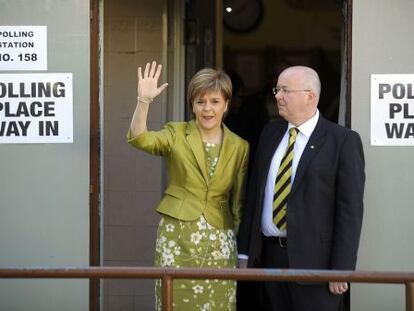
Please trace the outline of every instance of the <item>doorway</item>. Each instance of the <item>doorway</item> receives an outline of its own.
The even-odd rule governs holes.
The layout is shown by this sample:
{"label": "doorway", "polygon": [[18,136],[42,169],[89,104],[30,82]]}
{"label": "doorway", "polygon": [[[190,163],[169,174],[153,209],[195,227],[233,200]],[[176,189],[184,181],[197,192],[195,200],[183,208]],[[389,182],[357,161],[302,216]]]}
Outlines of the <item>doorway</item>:
{"label": "doorway", "polygon": [[[160,63],[168,64],[161,80],[170,82],[168,94],[160,98],[150,110],[148,125],[149,129],[159,129],[167,120],[185,120],[185,88],[189,79],[196,70],[206,66],[222,67],[232,75],[239,77],[242,82],[235,90],[234,96],[248,102],[258,94],[267,92],[276,78],[278,68],[284,64],[300,64],[313,66],[321,75],[323,87],[332,92],[327,95],[322,113],[330,119],[349,125],[349,99],[346,114],[341,113],[341,108],[350,96],[350,36],[350,16],[345,13],[350,11],[351,1],[295,1],[289,0],[279,1],[267,0],[259,1],[262,10],[258,20],[250,25],[249,29],[234,30],[234,20],[230,21],[225,17],[227,0],[217,1],[215,6],[203,1],[131,0],[127,1],[105,0],[103,4],[103,26],[101,30],[103,37],[103,78],[101,82],[103,102],[100,122],[91,122],[92,132],[100,131],[101,138],[92,134],[91,155],[92,166],[100,168],[91,172],[91,184],[102,179],[100,194],[101,213],[96,193],[90,195],[96,200],[91,200],[91,218],[96,224],[91,226],[91,246],[95,264],[98,257],[102,266],[152,266],[156,231],[159,217],[155,212],[155,207],[161,198],[166,182],[165,170],[161,159],[136,150],[128,145],[125,137],[135,105],[136,93],[136,67],[154,59]],[[102,287],[101,310],[153,310],[153,280],[108,280],[101,283]],[[266,105],[265,121],[273,118],[276,114],[271,105]],[[208,15],[208,27],[199,22]],[[196,2],[204,6],[200,10],[193,7]],[[101,240],[96,232],[102,230]],[[201,32],[194,37],[194,29]],[[260,128],[252,133],[259,134]],[[209,14],[201,17],[209,9]]]}
{"label": "doorway", "polygon": [[[325,118],[346,126],[350,125],[350,105],[351,23],[351,9],[352,1],[314,0],[223,0],[223,67],[233,81],[233,97],[228,116],[224,122],[232,130],[248,141],[250,146],[250,168],[254,160],[257,145],[261,131],[265,124],[278,117],[278,113],[272,88],[276,85],[279,73],[287,67],[297,65],[309,66],[317,71],[321,79],[322,89],[318,109]],[[240,282],[239,286],[238,311],[258,309],[250,298],[258,285],[253,282]],[[349,310],[350,295],[348,290],[341,310]]]}
{"label": "doorway", "polygon": [[281,1],[261,0],[224,0],[223,67],[231,76],[234,88],[232,106],[226,121],[227,126],[249,142],[253,155],[262,127],[278,115],[272,88],[276,85],[278,74],[289,65],[304,65],[314,68],[321,78],[322,92],[318,107],[323,116],[332,121],[345,124],[345,93],[343,89],[346,81],[347,39],[347,1],[301,1],[285,0]]}

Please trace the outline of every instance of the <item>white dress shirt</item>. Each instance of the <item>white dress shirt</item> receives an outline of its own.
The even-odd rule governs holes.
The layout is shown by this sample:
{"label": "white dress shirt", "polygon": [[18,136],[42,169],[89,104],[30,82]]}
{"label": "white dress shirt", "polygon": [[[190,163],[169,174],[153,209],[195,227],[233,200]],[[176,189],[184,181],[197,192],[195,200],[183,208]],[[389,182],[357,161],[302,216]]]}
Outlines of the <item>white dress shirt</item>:
{"label": "white dress shirt", "polygon": [[[273,201],[275,182],[277,173],[283,156],[288,145],[289,133],[290,128],[295,126],[289,122],[288,128],[283,137],[273,156],[267,178],[262,213],[261,219],[262,231],[265,236],[286,236],[286,230],[280,231],[273,221]],[[292,163],[292,168],[291,183],[293,183],[300,158],[309,139],[317,124],[319,117],[319,113],[318,109],[313,117],[296,128],[299,130],[294,146],[294,155]]]}
{"label": "white dress shirt", "polygon": [[[280,231],[273,222],[273,194],[275,186],[277,172],[279,169],[280,163],[288,145],[289,137],[289,130],[295,125],[289,123],[286,131],[273,156],[267,176],[265,193],[263,202],[262,219],[262,231],[265,236],[286,236],[286,230]],[[319,110],[316,110],[315,115],[297,128],[300,131],[296,137],[295,145],[293,149],[293,154],[291,182],[295,179],[296,170],[298,166],[300,158],[307,143],[314,130],[319,119]],[[245,254],[239,254],[237,258],[247,260],[249,257]]]}
{"label": "white dress shirt", "polygon": [[[266,236],[286,236],[286,230],[283,231],[279,230],[273,222],[273,201],[274,189],[277,172],[279,168],[281,160],[288,145],[289,133],[290,128],[295,127],[290,122],[286,131],[273,156],[267,178],[262,212],[261,221],[262,233]],[[293,182],[298,164],[305,147],[309,140],[309,139],[315,128],[319,118],[319,113],[318,109],[313,117],[298,127],[299,132],[296,139],[294,147],[294,156],[292,164],[292,169],[291,182]],[[238,254],[238,258],[247,260],[248,256],[245,254]]]}

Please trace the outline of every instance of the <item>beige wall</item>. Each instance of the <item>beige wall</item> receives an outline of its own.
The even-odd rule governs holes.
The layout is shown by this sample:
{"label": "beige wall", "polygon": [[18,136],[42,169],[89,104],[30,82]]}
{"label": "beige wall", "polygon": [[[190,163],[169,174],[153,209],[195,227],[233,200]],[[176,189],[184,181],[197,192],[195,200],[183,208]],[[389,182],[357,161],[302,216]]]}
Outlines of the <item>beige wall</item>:
{"label": "beige wall", "polygon": [[[152,60],[162,62],[167,54],[164,46],[165,0],[126,0],[122,1],[104,0],[104,75],[103,158],[103,177],[104,181],[103,194],[103,266],[152,266],[156,232],[159,217],[154,209],[160,199],[163,186],[162,163],[160,158],[146,154],[126,144],[126,135],[135,106],[137,93],[136,89],[137,81],[136,74],[137,66]],[[104,295],[103,310],[153,310],[153,280],[109,280],[104,282],[103,291]],[[151,107],[148,122],[149,129],[159,129],[165,121],[166,110],[162,99],[157,99]]]}
{"label": "beige wall", "polygon": [[[370,74],[414,73],[413,51],[414,47],[414,37],[412,33],[414,22],[412,15],[414,8],[414,0],[353,0],[352,81],[352,127],[362,135],[366,159],[366,175],[365,212],[358,264],[359,270],[414,271],[414,246],[413,221],[414,217],[413,200],[414,171],[413,166],[414,151],[413,146],[400,147],[384,146],[370,146]],[[379,311],[405,311],[405,290],[403,285],[354,284],[352,288],[352,310]]]}
{"label": "beige wall", "polygon": [[[0,25],[47,25],[48,69],[41,73],[73,73],[73,143],[45,144],[0,144],[0,267],[83,267],[89,265],[89,98],[90,94],[89,73],[89,55],[90,37],[89,32],[90,14],[89,1],[71,0],[38,0],[34,1],[20,0],[0,0]],[[56,311],[85,311],[89,309],[89,280],[0,280],[0,311]],[[24,74],[24,72],[7,72],[11,74]]]}

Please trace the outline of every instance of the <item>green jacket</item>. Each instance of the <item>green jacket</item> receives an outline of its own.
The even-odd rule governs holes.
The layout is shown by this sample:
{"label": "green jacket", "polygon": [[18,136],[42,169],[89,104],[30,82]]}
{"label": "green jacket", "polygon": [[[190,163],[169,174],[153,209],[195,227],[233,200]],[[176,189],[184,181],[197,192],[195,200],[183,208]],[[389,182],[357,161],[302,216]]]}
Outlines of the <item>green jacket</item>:
{"label": "green jacket", "polygon": [[136,137],[131,137],[130,131],[127,136],[130,144],[151,154],[164,156],[166,160],[169,178],[169,184],[160,203],[157,208],[158,212],[181,220],[188,221],[196,220],[203,214],[209,224],[221,229],[233,229],[237,232],[240,223],[245,192],[245,177],[247,172],[249,144],[223,125],[224,130],[223,141],[218,162],[213,176],[209,179],[207,175],[207,170],[204,150],[200,133],[195,121],[193,120],[188,122],[169,122],[159,131],[147,131]]}

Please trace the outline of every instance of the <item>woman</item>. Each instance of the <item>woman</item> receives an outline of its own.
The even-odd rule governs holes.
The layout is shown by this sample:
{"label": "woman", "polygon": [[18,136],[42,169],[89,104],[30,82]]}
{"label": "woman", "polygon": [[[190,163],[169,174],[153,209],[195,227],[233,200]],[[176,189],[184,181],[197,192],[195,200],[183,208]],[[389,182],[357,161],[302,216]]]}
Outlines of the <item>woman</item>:
{"label": "woman", "polygon": [[[225,127],[222,122],[231,99],[231,81],[225,72],[209,69],[204,69],[197,72],[190,82],[188,89],[188,102],[195,118],[188,122],[169,122],[159,131],[147,131],[146,124],[148,110],[153,100],[157,96],[167,87],[166,83],[158,87],[158,81],[162,67],[154,62],[151,65],[147,63],[143,74],[140,66],[138,70],[138,99],[128,135],[128,142],[134,146],[152,154],[165,156],[169,177],[169,184],[157,209],[161,216],[157,235],[155,261],[156,266],[168,267],[235,268],[237,259],[235,236],[241,217],[241,210],[248,159],[248,144]],[[174,309],[179,311],[188,310],[235,310],[236,283],[232,281],[218,280],[176,280],[173,287]],[[161,297],[160,282],[156,281],[156,309],[161,311]]]}

